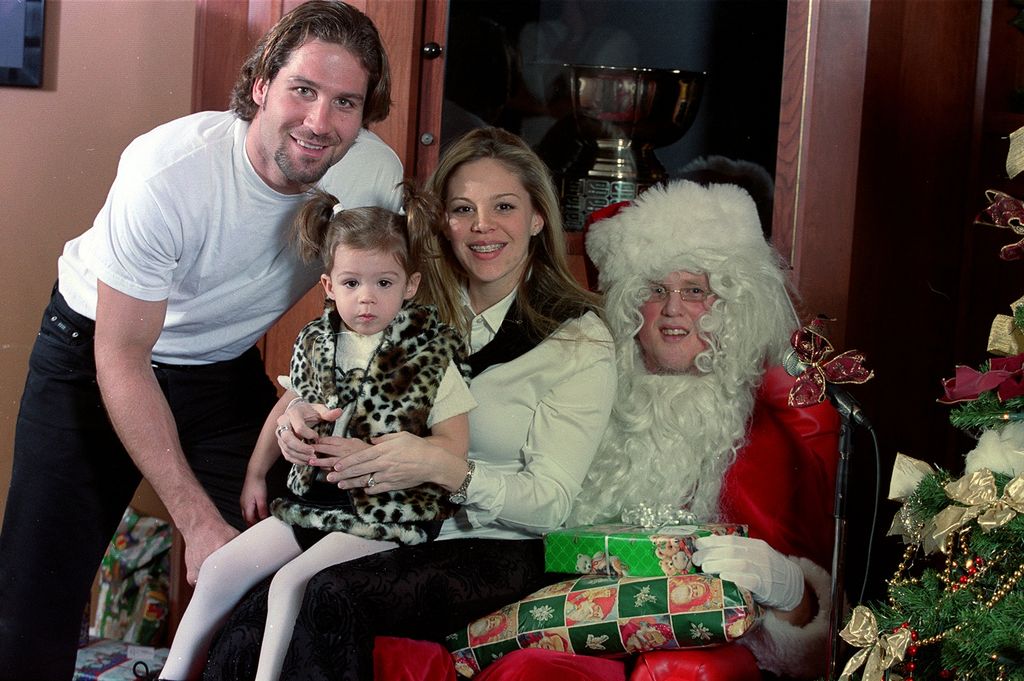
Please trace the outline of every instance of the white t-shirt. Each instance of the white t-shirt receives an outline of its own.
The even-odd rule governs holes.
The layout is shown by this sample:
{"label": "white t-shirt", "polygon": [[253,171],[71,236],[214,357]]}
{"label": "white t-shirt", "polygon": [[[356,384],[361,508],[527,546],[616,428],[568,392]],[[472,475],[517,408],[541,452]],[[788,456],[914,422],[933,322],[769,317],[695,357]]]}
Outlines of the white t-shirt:
{"label": "white t-shirt", "polygon": [[[152,352],[154,361],[178,364],[200,364],[233,359],[252,346],[316,281],[323,267],[318,262],[303,266],[286,240],[295,214],[308,196],[282,194],[268,187],[256,173],[244,149],[248,124],[229,112],[202,112],[171,121],[135,139],[123,152],[116,177],[104,205],[89,231],[67,243],[58,263],[59,289],[73,310],[95,319],[97,279],[125,294],[144,301],[168,301],[163,330]],[[402,166],[396,154],[378,136],[364,129],[343,159],[329,169],[318,185],[349,207],[373,205],[398,210],[401,205]]]}
{"label": "white t-shirt", "polygon": [[[587,474],[610,415],[616,387],[616,373],[613,341],[605,324],[591,312],[563,324],[554,334],[520,357],[503,364],[492,365],[470,381],[470,390],[479,405],[470,414],[470,458],[477,463],[465,503],[454,518],[446,520],[439,539],[474,537],[510,539],[534,538],[563,524]],[[473,319],[470,345],[474,353],[495,337],[515,296],[515,292]]]}

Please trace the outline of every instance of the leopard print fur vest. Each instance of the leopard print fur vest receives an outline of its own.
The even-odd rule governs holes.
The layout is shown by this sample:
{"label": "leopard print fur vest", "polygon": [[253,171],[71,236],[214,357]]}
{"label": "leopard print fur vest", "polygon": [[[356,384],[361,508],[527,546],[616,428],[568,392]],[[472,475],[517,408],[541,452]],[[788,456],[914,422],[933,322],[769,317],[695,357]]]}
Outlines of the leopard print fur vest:
{"label": "leopard print fur vest", "polygon": [[[403,430],[421,436],[430,434],[426,424],[439,384],[448,366],[460,356],[463,346],[457,331],[439,321],[435,308],[407,302],[384,332],[380,343],[366,368],[343,372],[335,363],[336,338],[342,323],[330,300],[323,316],[307,324],[297,337],[289,370],[293,391],[308,401],[334,408],[356,403],[344,435],[368,441],[373,437]],[[430,539],[426,526],[451,514],[454,510],[442,488],[431,483],[405,490],[368,494],[362,489],[342,490],[325,480],[320,469],[306,465],[293,465],[288,477],[289,497],[276,499],[271,506],[274,516],[292,525],[326,531],[340,531],[370,539],[396,541],[403,544],[421,543]],[[330,435],[334,423],[320,423],[317,428],[319,436]]]}

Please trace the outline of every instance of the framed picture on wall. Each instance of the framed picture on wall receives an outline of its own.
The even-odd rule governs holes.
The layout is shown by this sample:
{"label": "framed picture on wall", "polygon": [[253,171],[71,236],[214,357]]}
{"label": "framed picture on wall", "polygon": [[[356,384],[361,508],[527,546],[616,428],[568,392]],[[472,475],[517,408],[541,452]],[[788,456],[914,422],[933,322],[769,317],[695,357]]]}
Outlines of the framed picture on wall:
{"label": "framed picture on wall", "polygon": [[43,33],[44,23],[44,0],[0,0],[0,85],[7,85],[31,87],[40,87],[42,83]]}

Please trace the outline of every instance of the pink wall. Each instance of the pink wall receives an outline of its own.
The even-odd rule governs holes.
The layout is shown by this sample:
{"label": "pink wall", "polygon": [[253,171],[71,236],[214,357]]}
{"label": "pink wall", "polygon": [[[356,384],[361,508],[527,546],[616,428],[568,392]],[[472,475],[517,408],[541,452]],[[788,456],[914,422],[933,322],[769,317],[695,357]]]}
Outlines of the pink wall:
{"label": "pink wall", "polygon": [[164,121],[190,113],[196,0],[46,0],[44,51],[44,84],[42,88],[0,87],[0,321],[0,508],[5,504],[10,475],[15,420],[27,368],[27,361],[43,308],[56,275],[56,261],[64,242],[85,230],[101,206],[113,178],[120,152],[132,138]]}

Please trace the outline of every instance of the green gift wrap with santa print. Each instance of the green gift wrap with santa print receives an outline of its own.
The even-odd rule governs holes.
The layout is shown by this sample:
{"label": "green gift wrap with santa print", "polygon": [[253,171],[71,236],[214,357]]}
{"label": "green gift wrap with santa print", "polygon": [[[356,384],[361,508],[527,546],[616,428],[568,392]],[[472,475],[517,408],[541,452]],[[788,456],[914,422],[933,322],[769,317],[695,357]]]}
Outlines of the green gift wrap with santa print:
{"label": "green gift wrap with santa print", "polygon": [[697,648],[719,645],[743,637],[759,620],[763,610],[753,602],[749,593],[733,584],[710,575],[688,574],[648,578],[585,576],[553,584],[472,623],[447,637],[445,643],[452,653],[457,673],[469,678],[506,653],[520,648],[535,647],[585,655],[617,656],[659,649]]}
{"label": "green gift wrap with santa print", "polygon": [[544,537],[545,551],[545,569],[549,572],[637,577],[686,574],[697,572],[691,561],[695,539],[702,536],[735,534],[747,537],[747,526],[738,524],[666,525],[653,528],[624,524],[597,524],[552,531]]}

